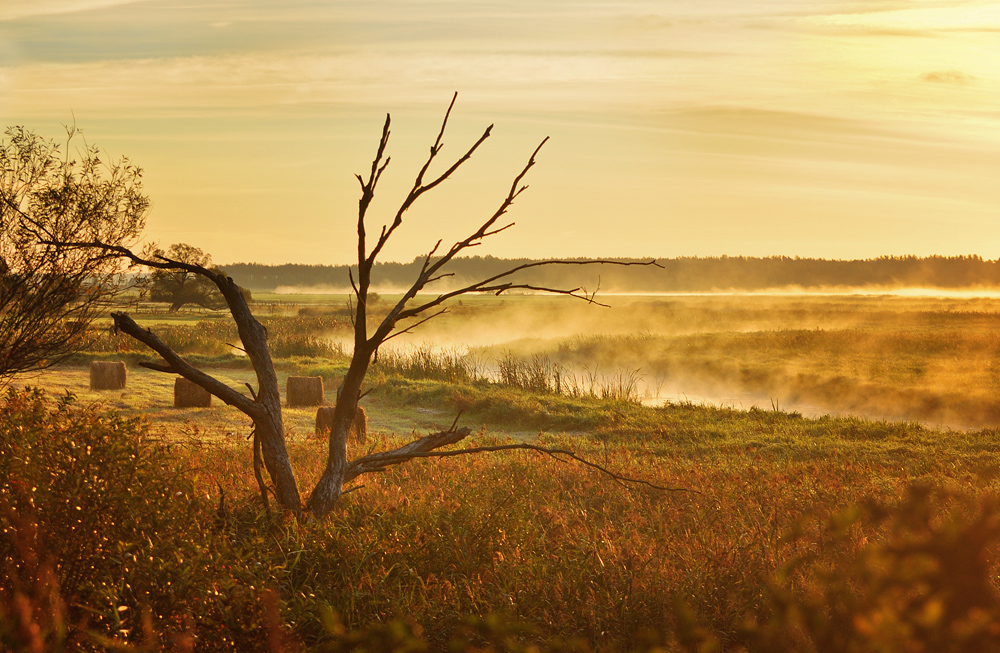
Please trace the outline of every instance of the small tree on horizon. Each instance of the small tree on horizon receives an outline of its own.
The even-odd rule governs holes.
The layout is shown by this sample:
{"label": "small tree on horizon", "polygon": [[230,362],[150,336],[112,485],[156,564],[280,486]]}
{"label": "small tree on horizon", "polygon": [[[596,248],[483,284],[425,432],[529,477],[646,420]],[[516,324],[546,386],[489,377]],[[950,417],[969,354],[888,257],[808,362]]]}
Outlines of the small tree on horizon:
{"label": "small tree on horizon", "polygon": [[[185,305],[192,304],[212,310],[220,310],[226,308],[226,301],[216,285],[211,279],[201,274],[192,272],[186,269],[169,269],[155,268],[142,283],[149,290],[149,299],[154,302],[164,302],[169,304],[169,312],[176,312]],[[199,248],[183,243],[177,243],[169,246],[165,252],[156,246],[149,247],[141,254],[144,258],[154,260],[169,260],[187,264],[210,270],[216,273],[222,273],[222,269],[212,264],[211,255]],[[249,302],[251,298],[250,291],[241,289]]]}
{"label": "small tree on horizon", "polygon": [[554,265],[656,265],[655,261],[632,263],[599,260],[581,261],[550,260],[520,265],[476,282],[429,297],[417,295],[436,281],[450,276],[446,266],[459,254],[482,243],[484,239],[512,227],[514,223],[499,222],[527,186],[522,183],[546,139],[535,149],[492,215],[467,237],[442,250],[440,240],[431,248],[411,286],[378,323],[369,323],[368,307],[373,298],[371,273],[379,254],[402,223],[408,210],[422,195],[443,183],[478,150],[491,134],[491,124],[464,154],[436,175],[428,177],[430,167],[442,149],[442,141],[455,100],[453,96],[429,155],[389,223],[383,225],[371,244],[365,222],[379,182],[390,161],[386,153],[390,132],[390,115],[386,117],[377,151],[367,176],[356,175],[361,188],[357,224],[357,277],[352,272],[349,279],[354,292],[354,351],[339,392],[328,443],[328,463],[304,505],[285,444],[279,386],[264,327],[256,320],[239,286],[222,271],[169,257],[169,252],[141,256],[124,247],[92,242],[74,244],[83,247],[97,246],[154,270],[182,271],[209,279],[218,289],[236,323],[243,347],[257,377],[257,390],[248,385],[249,397],[191,365],[148,329],[143,328],[124,312],[112,313],[116,328],[149,346],[161,356],[163,363],[140,363],[147,368],[183,376],[249,416],[253,423],[254,467],[266,503],[267,497],[260,468],[265,467],[274,485],[273,493],[280,506],[297,513],[304,508],[319,518],[331,512],[349,484],[363,474],[380,471],[415,458],[462,455],[509,449],[527,449],[574,458],[621,480],[626,480],[601,467],[578,458],[572,452],[525,444],[515,444],[440,451],[444,447],[458,443],[472,433],[470,428],[452,428],[417,439],[398,448],[347,460],[347,441],[369,367],[381,345],[446,312],[448,300],[473,292],[501,294],[514,288],[573,296],[595,304],[595,299],[580,288],[565,289],[546,287],[511,279],[514,274],[536,267]]}

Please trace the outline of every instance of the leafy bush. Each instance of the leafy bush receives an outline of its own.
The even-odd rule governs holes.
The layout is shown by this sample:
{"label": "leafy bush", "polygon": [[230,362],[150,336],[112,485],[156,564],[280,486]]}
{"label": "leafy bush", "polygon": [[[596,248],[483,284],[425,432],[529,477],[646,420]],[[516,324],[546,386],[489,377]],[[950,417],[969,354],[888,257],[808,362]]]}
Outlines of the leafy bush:
{"label": "leafy bush", "polygon": [[[773,610],[770,621],[747,630],[747,638],[752,650],[773,652],[796,651],[881,651],[974,652],[1000,649],[1000,593],[993,579],[1000,536],[1000,500],[991,495],[977,497],[912,485],[902,503],[891,507],[874,501],[841,514],[828,525],[826,550],[814,546],[811,552],[786,563],[770,589]],[[821,555],[825,559],[810,574],[802,574],[799,569]],[[867,535],[876,530],[885,530],[884,536],[868,540]]]}
{"label": "leafy bush", "polygon": [[[835,514],[818,530],[801,521],[785,539],[803,552],[784,563],[766,588],[767,604],[759,613],[752,613],[734,635],[741,644],[736,649],[767,653],[813,652],[818,653],[901,651],[970,653],[1000,650],[1000,596],[994,575],[1000,543],[1000,502],[995,495],[976,496],[912,484],[899,504],[871,501]],[[720,639],[696,623],[691,612],[680,607],[681,639],[690,651],[722,650]]]}
{"label": "leafy bush", "polygon": [[5,573],[0,580],[0,634],[5,647],[16,650],[19,644],[95,641],[94,637],[135,638],[144,620],[175,639],[193,630],[227,638],[230,624],[253,631],[255,604],[243,615],[240,605],[218,607],[218,590],[240,584],[233,571],[215,564],[227,550],[225,540],[210,541],[213,518],[211,506],[194,495],[194,475],[164,446],[147,441],[143,421],[124,418],[95,406],[78,407],[70,394],[52,403],[40,390],[9,390],[0,406],[0,555]]}
{"label": "leafy bush", "polygon": [[143,446],[144,426],[138,419],[127,419],[91,408],[76,408],[72,395],[63,396],[52,406],[38,389],[21,392],[10,390],[3,400],[0,416],[0,498],[11,512],[35,518],[47,552],[55,558],[62,590],[70,595],[105,593],[108,579],[100,577],[105,561],[122,541],[145,541],[156,534],[158,516],[169,510],[177,492],[183,494],[191,488],[182,475],[153,446]]}

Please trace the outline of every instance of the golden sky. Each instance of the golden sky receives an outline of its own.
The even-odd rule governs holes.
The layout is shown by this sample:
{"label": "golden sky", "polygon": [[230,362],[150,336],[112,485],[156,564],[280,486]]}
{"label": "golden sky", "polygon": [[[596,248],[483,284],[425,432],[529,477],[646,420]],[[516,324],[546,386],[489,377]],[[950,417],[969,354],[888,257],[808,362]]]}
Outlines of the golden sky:
{"label": "golden sky", "polygon": [[475,252],[500,256],[598,256],[783,255],[846,258],[899,254],[972,254],[1000,258],[1000,2],[916,0],[402,0],[340,1],[0,0],[0,116],[4,125],[21,124],[54,138],[74,119],[88,141],[142,165],[153,206],[147,233],[161,243],[186,242],[208,250],[217,262],[344,263],[353,259],[358,186],[352,175],[368,168],[386,111],[393,113],[392,161],[370,216],[379,224],[389,218],[425,155],[453,91],[460,95],[441,157],[456,156],[491,122],[495,133],[469,165],[414,209],[385,258],[405,261],[427,251],[439,237],[454,239],[470,233],[493,209],[537,142],[551,135],[511,216],[518,224]]}

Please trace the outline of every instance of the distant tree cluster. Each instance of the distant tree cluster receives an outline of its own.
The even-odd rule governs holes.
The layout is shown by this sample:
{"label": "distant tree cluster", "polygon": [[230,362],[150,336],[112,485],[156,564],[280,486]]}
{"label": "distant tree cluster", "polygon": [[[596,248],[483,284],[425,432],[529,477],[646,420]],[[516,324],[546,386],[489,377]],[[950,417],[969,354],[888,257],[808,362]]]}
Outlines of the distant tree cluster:
{"label": "distant tree cluster", "polygon": [[[141,280],[141,284],[149,291],[149,299],[154,302],[169,303],[169,312],[175,312],[189,303],[212,310],[220,310],[226,307],[225,299],[214,283],[203,276],[184,269],[153,269],[147,277]],[[221,271],[218,267],[212,265],[211,255],[196,247],[181,242],[169,246],[166,252],[154,245],[146,249],[143,255],[152,260],[167,259],[207,269],[217,273]],[[241,287],[244,297],[248,302],[252,300],[251,291]]]}
{"label": "distant tree cluster", "polygon": [[[719,290],[756,290],[793,287],[811,288],[830,287],[909,287],[954,288],[1000,285],[1000,260],[985,260],[978,256],[931,257],[891,256],[860,260],[831,260],[780,256],[770,257],[687,257],[658,260],[662,267],[613,267],[588,272],[558,266],[533,268],[517,278],[544,285],[564,286],[584,284],[587,289],[614,292],[693,292]],[[347,266],[297,265],[268,265],[241,263],[223,266],[240,285],[256,290],[273,290],[281,286],[318,286],[347,287],[349,283]],[[452,266],[454,276],[441,281],[442,287],[466,285],[470,279],[480,279],[514,267],[535,262],[531,259],[508,259],[474,256],[453,259]],[[419,258],[410,263],[376,263],[372,277],[379,287],[404,287],[420,269],[424,259]],[[636,259],[614,259],[621,262],[640,261]],[[355,265],[351,273],[358,274]]]}

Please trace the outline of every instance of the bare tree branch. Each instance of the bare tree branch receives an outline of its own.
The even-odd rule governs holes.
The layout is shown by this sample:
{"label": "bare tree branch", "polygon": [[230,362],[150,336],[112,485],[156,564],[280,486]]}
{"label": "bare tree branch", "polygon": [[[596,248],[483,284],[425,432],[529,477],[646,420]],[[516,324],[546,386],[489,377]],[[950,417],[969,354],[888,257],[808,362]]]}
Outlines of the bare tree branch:
{"label": "bare tree branch", "polygon": [[448,312],[448,308],[444,308],[439,311],[426,317],[415,323],[406,327],[406,328],[395,331],[383,339],[380,345],[394,338],[408,333],[412,333],[414,329],[436,317],[437,317]]}
{"label": "bare tree branch", "polygon": [[365,455],[350,462],[344,477],[344,484],[363,474],[383,471],[390,466],[396,465],[418,458],[437,458],[515,450],[533,451],[546,454],[562,462],[566,462],[561,456],[571,459],[606,475],[626,487],[640,485],[661,491],[701,493],[689,488],[660,486],[645,480],[623,476],[603,466],[588,460],[567,449],[550,448],[524,443],[475,447],[453,450],[438,451],[437,449],[454,444],[462,440],[472,432],[468,427],[456,430],[455,423],[448,430],[434,433],[409,443],[395,450]]}
{"label": "bare tree branch", "polygon": [[366,244],[365,219],[369,205],[374,196],[375,189],[382,173],[389,164],[389,158],[380,166],[389,139],[391,118],[387,113],[377,153],[371,165],[371,171],[367,182],[363,181],[360,175],[356,175],[362,187],[362,196],[359,201],[358,236],[358,256],[359,264],[365,260]]}
{"label": "bare tree branch", "polygon": [[227,404],[234,406],[250,416],[259,415],[265,411],[264,407],[216,379],[196,368],[177,354],[157,336],[153,332],[141,327],[129,316],[123,313],[111,313],[116,328],[145,344],[155,351],[166,361],[168,366],[150,368],[179,374],[204,388]]}
{"label": "bare tree branch", "polygon": [[427,285],[445,278],[454,277],[456,274],[449,272],[447,273],[443,273],[433,277],[427,278]]}
{"label": "bare tree branch", "polygon": [[271,514],[270,505],[268,494],[268,488],[262,474],[263,461],[261,454],[261,444],[255,428],[251,434],[253,438],[253,471],[267,516],[270,518]]}
{"label": "bare tree branch", "polygon": [[386,467],[399,464],[418,456],[419,454],[429,452],[435,449],[457,443],[472,433],[471,428],[465,427],[457,430],[452,429],[431,434],[391,451],[375,453],[360,457],[348,463],[342,482],[346,483],[364,473],[383,471]]}
{"label": "bare tree branch", "polygon": [[150,370],[174,374],[179,374],[179,372],[172,366],[168,364],[149,362],[142,361],[138,363],[139,366]]}
{"label": "bare tree branch", "polygon": [[405,213],[422,194],[436,187],[451,176],[461,165],[468,161],[483,142],[490,136],[493,125],[488,126],[476,142],[446,170],[428,184],[423,184],[423,178],[432,162],[442,148],[441,140],[445,131],[450,114],[457,97],[457,92],[453,97],[447,111],[438,135],[427,159],[416,178],[412,188],[398,209],[392,222],[387,228],[383,227],[381,235],[372,251],[365,260],[369,265],[373,264],[376,258],[392,234],[401,224]]}
{"label": "bare tree branch", "polygon": [[355,294],[357,296],[360,298],[360,292],[355,282],[351,269],[348,266],[348,274],[350,283]]}
{"label": "bare tree branch", "polygon": [[[498,234],[516,225],[513,221],[504,226],[493,230],[489,231],[483,233],[483,238]],[[474,243],[470,243],[469,247],[476,246],[480,245],[481,243],[478,242]]]}
{"label": "bare tree branch", "polygon": [[604,306],[587,295],[578,294],[582,288],[568,289],[560,289],[521,283],[507,283],[491,285],[495,282],[525,270],[545,266],[568,265],[581,266],[594,265],[647,266],[663,267],[655,260],[643,262],[628,262],[603,260],[571,261],[562,260],[540,261],[520,265],[488,278],[458,289],[441,294],[435,299],[415,307],[401,311],[397,316],[397,320],[413,317],[448,300],[461,295],[476,292],[493,292],[500,293],[514,289],[533,290],[546,293],[570,295]]}
{"label": "bare tree branch", "polygon": [[78,243],[70,242],[66,245],[104,249],[121,257],[129,259],[133,264],[153,268],[182,270],[207,277],[213,280],[226,276],[224,274],[204,267],[198,264],[171,259],[162,254],[156,254],[153,258],[148,258],[137,255],[127,248],[110,245],[100,242]]}
{"label": "bare tree branch", "polygon": [[[436,274],[460,252],[479,243],[499,218],[505,214],[516,198],[527,187],[520,185],[521,181],[536,162],[536,157],[541,148],[549,139],[545,138],[535,149],[523,169],[515,176],[508,193],[497,210],[471,235],[465,239],[456,243],[439,259],[432,263],[427,259],[419,275],[410,288],[397,303],[395,307],[389,312],[370,339],[370,343],[378,343],[388,337],[406,306],[426,285]],[[470,157],[478,143],[465,155]],[[490,134],[488,128],[481,141]],[[370,257],[369,261],[374,262],[374,258]],[[432,156],[436,152],[432,147]],[[414,315],[411,310],[410,315]]]}
{"label": "bare tree branch", "polygon": [[701,494],[700,491],[689,488],[660,486],[645,480],[622,476],[600,465],[579,456],[570,450],[549,448],[525,443],[517,443],[514,444],[477,447],[454,450],[420,452],[409,455],[409,459],[420,458],[446,457],[512,450],[528,450],[547,454],[562,462],[566,462],[557,456],[565,456],[600,472],[610,477],[621,484],[643,485],[657,490],[671,492],[685,492],[697,494]]}

